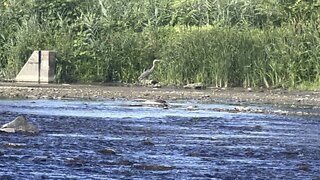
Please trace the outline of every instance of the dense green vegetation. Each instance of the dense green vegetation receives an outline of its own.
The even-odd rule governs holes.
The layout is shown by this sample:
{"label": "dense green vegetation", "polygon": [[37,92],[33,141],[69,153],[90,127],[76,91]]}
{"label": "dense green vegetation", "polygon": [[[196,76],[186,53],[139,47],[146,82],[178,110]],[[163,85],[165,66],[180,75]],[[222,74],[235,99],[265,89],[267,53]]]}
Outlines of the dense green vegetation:
{"label": "dense green vegetation", "polygon": [[0,0],[0,78],[13,78],[29,57],[33,50],[46,49],[58,51],[57,82],[76,82],[81,83],[118,81],[131,83],[136,81],[143,69],[151,65],[154,58],[159,58],[164,60],[153,74],[153,78],[167,84],[181,85],[186,83],[199,82],[214,86],[275,87],[320,87],[320,1],[314,0],[99,0],[95,1],[89,0]]}

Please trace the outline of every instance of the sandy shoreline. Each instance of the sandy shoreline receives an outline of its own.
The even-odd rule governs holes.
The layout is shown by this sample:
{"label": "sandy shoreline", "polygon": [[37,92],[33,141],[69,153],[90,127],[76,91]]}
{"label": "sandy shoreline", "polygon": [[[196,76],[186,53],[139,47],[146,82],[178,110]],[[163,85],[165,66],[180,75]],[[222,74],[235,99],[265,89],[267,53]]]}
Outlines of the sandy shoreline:
{"label": "sandy shoreline", "polygon": [[298,106],[320,106],[320,91],[290,91],[282,89],[264,89],[250,90],[242,88],[229,88],[225,89],[213,88],[207,88],[203,90],[199,90],[178,88],[158,88],[135,86],[117,86],[95,85],[79,85],[57,84],[33,84],[11,83],[0,83],[0,97],[5,98],[39,99],[75,99],[94,100],[117,99],[135,99],[139,98],[148,99],[179,100],[187,100],[210,101],[220,103],[236,103],[259,104],[287,105]]}

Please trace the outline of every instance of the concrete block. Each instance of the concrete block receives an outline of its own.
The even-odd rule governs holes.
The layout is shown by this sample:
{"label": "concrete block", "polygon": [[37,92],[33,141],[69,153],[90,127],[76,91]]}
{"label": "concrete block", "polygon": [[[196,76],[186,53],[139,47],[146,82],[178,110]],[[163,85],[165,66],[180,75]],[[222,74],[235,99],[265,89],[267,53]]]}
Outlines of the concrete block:
{"label": "concrete block", "polygon": [[24,82],[43,83],[50,83],[54,81],[55,75],[55,64],[56,66],[55,59],[55,52],[51,51],[44,50],[42,51],[34,51],[30,57],[16,77],[15,80],[18,82]]}

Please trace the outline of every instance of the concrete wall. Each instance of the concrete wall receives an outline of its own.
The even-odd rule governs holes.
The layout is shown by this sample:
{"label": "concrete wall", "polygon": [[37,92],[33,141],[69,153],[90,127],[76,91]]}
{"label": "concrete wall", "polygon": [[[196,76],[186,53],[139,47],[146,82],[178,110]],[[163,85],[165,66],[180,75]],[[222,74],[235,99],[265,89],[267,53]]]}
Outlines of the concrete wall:
{"label": "concrete wall", "polygon": [[51,51],[47,51],[45,50],[43,51],[34,51],[30,57],[16,77],[15,80],[18,82],[23,82],[44,83],[50,83],[54,81],[55,75],[55,64],[56,66],[55,59],[55,52]]}

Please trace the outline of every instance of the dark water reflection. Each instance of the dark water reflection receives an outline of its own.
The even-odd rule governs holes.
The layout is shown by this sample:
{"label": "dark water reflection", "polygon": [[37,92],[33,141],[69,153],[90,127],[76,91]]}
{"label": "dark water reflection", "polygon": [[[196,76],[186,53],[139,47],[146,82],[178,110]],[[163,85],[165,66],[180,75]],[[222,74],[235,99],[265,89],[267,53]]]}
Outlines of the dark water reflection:
{"label": "dark water reflection", "polygon": [[[135,102],[116,101],[90,102],[86,101],[16,100],[0,100],[0,125],[13,119],[19,114],[25,114],[30,121],[39,127],[41,133],[37,136],[29,136],[21,134],[0,134],[0,179],[135,179],[313,179],[320,178],[320,122],[319,117],[306,117],[282,116],[242,113],[215,112],[208,110],[213,107],[232,108],[234,106],[211,104],[196,104],[198,109],[188,112],[187,107],[197,102],[171,102],[174,106],[168,109],[149,107],[134,107],[128,106]],[[8,147],[8,143],[19,143],[24,145],[18,148]],[[113,149],[115,154],[100,153],[104,149]]]}

